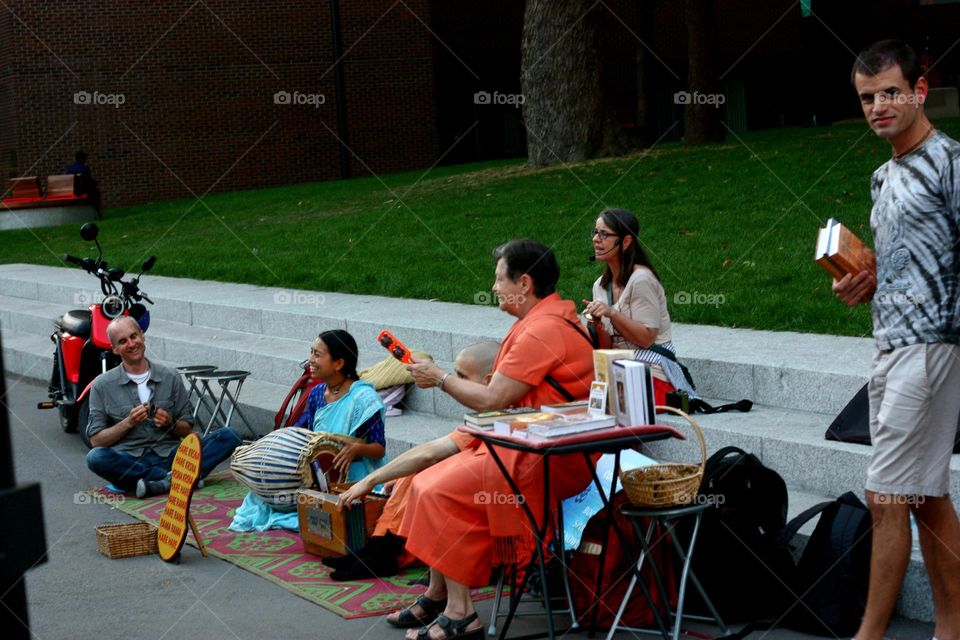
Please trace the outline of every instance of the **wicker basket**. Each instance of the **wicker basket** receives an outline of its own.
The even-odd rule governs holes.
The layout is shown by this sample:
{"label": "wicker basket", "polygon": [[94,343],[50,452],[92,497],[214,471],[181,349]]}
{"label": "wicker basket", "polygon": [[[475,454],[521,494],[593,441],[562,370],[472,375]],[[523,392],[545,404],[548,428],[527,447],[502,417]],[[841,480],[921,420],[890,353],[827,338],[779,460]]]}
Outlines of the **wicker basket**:
{"label": "wicker basket", "polygon": [[635,507],[663,507],[687,504],[693,501],[698,491],[703,475],[706,459],[706,445],[702,431],[695,421],[686,413],[673,407],[657,406],[656,410],[665,410],[684,417],[692,426],[699,440],[701,456],[700,464],[664,463],[620,472],[621,482],[629,500]]}
{"label": "wicker basket", "polygon": [[99,552],[113,559],[158,553],[157,527],[149,523],[143,522],[136,523],[109,523],[95,527]]}

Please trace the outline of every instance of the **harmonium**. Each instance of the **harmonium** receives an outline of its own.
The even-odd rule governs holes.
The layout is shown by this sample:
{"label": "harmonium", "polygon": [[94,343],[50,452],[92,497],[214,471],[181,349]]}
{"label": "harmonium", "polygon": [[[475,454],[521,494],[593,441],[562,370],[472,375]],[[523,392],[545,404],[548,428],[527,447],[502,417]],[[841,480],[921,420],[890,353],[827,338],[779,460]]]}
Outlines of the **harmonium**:
{"label": "harmonium", "polygon": [[306,552],[323,557],[340,556],[359,551],[366,545],[367,538],[371,535],[384,508],[388,496],[376,494],[367,495],[364,499],[355,501],[351,507],[342,511],[337,510],[338,495],[350,485],[334,485],[331,491],[322,491],[311,489],[301,489],[298,493],[297,500],[300,535]]}

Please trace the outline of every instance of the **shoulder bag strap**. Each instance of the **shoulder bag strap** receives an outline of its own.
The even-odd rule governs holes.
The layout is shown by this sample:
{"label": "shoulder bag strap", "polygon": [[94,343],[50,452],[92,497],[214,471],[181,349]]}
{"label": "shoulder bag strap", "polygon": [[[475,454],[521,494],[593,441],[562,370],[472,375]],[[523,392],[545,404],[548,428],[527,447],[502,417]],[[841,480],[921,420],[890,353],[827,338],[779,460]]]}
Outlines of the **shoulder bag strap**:
{"label": "shoulder bag strap", "polygon": [[592,348],[595,348],[594,342],[586,331],[582,327],[580,324],[565,318],[563,319],[582,337],[590,344]]}
{"label": "shoulder bag strap", "polygon": [[[568,403],[577,399],[554,378],[548,374],[544,380],[554,388]],[[591,348],[595,348],[596,346],[593,340],[582,328],[579,324],[565,318],[564,320],[582,337],[590,344]]]}
{"label": "shoulder bag strap", "polygon": [[575,397],[554,378],[550,375],[547,375],[544,380],[549,384],[557,391],[561,394],[561,395],[567,402],[571,402],[575,400]]}
{"label": "shoulder bag strap", "polygon": [[678,361],[674,353],[668,349],[656,344],[652,344],[646,349],[654,352],[674,362],[678,362]]}
{"label": "shoulder bag strap", "polygon": [[826,501],[818,504],[809,508],[791,520],[777,536],[777,544],[781,546],[788,544],[804,524],[822,512],[836,501]]}

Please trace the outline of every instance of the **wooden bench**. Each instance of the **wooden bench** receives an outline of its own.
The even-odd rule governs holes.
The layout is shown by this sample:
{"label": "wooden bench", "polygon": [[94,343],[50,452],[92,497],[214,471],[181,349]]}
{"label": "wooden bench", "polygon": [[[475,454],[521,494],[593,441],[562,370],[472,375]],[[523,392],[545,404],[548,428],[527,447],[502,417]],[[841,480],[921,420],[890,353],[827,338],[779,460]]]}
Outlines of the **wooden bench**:
{"label": "wooden bench", "polygon": [[39,178],[35,176],[15,178],[10,179],[9,195],[2,200],[3,208],[15,210],[41,208],[54,206],[89,205],[89,197],[85,194],[76,194],[77,179],[80,174],[60,174],[48,176],[45,195],[41,195]]}

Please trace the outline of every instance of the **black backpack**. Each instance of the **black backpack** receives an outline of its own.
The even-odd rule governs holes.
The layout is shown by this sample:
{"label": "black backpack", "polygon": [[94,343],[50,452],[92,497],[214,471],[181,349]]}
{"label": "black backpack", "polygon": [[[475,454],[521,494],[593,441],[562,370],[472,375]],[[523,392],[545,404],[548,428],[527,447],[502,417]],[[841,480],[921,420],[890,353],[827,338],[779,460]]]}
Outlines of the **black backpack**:
{"label": "black backpack", "polygon": [[795,594],[780,623],[803,632],[832,637],[852,637],[858,628],[865,609],[867,595],[871,553],[871,515],[866,507],[853,492],[847,492],[834,501],[821,503],[793,518],[778,537],[778,544],[786,550],[790,542],[804,524],[820,513],[820,518],[804,549],[792,576],[783,576]]}
{"label": "black backpack", "polygon": [[[757,457],[736,447],[727,447],[718,451],[708,459],[699,492],[702,499],[711,499],[716,504],[704,512],[692,561],[694,572],[725,622],[734,622],[767,618],[785,610],[791,594],[780,577],[793,571],[793,561],[786,546],[777,544],[777,537],[786,524],[788,501],[786,486],[780,475],[763,465]],[[695,590],[689,590],[689,611],[706,615],[710,613]]]}

